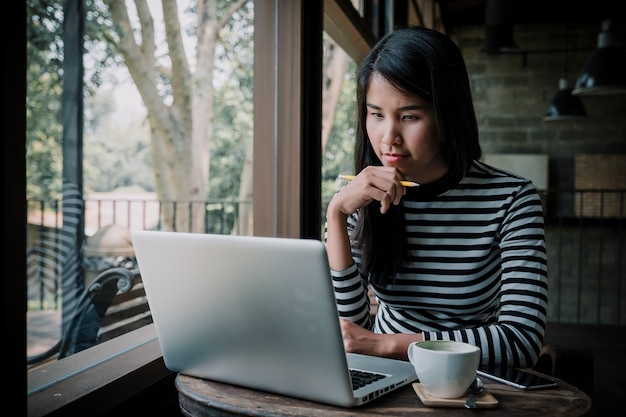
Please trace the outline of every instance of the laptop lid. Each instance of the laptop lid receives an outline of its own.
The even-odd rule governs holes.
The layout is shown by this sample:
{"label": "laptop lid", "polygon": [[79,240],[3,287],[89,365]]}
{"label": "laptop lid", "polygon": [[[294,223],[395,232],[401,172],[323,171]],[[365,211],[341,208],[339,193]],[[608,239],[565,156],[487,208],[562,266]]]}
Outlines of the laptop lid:
{"label": "laptop lid", "polygon": [[[151,231],[132,231],[132,240],[165,364],[170,370],[198,377],[340,406],[358,405],[417,379],[410,362],[345,353],[344,349],[325,247],[322,242],[314,240]],[[353,393],[348,367],[348,358],[351,366],[367,371],[372,360],[377,371],[386,374],[386,378]]]}

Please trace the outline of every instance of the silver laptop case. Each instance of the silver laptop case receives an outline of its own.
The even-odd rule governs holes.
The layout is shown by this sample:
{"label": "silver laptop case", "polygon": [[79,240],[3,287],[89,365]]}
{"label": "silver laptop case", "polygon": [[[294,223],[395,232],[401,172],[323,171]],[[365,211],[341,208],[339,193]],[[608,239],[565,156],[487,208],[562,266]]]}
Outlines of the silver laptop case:
{"label": "silver laptop case", "polygon": [[[344,350],[325,247],[322,242],[315,240],[146,231],[132,231],[134,247],[165,364],[170,370],[198,377],[310,400],[347,407],[361,404],[416,379],[412,365],[408,362],[350,354],[350,361],[376,361],[379,370],[390,376],[399,369],[403,374],[388,383],[386,379],[360,390],[356,399],[350,383],[347,355]],[[370,366],[366,363],[351,364],[365,370]]]}

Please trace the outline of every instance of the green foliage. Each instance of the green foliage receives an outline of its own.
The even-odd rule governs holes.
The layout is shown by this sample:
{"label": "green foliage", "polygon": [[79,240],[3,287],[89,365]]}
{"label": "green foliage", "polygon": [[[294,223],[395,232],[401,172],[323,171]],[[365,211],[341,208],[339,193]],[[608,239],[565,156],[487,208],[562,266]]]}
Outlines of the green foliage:
{"label": "green foliage", "polygon": [[62,130],[61,111],[61,99],[62,51],[61,26],[62,7],[60,3],[36,1],[26,1],[28,22],[27,27],[27,87],[26,106],[27,196],[42,199],[57,199],[61,191],[61,174],[62,168],[61,145]]}
{"label": "green foliage", "polygon": [[324,208],[334,194],[345,182],[336,178],[341,174],[349,174],[353,172],[353,163],[356,116],[356,63],[350,59],[348,69],[343,83],[341,92],[328,142],[322,160],[322,201]]}
{"label": "green foliage", "polygon": [[33,76],[28,88],[29,92],[26,101],[27,132],[26,137],[27,161],[27,195],[34,196],[39,199],[57,199],[61,189],[60,173],[62,169],[61,145],[60,141],[62,134],[61,111],[61,88],[56,75],[48,72],[36,62],[28,65],[29,75]]}
{"label": "green foliage", "polygon": [[[122,123],[114,118],[111,109],[113,97],[109,94],[102,92],[90,101],[95,113],[101,113],[98,129],[85,137],[84,150],[84,174],[85,194],[92,191],[99,192],[111,191],[123,188],[137,188],[146,191],[155,191],[154,178],[150,154],[149,127],[147,121],[140,118],[130,122]],[[97,110],[100,106],[104,110]]]}
{"label": "green foliage", "polygon": [[241,87],[241,89],[223,88],[215,91],[216,102],[211,147],[211,157],[209,178],[210,182],[208,198],[212,199],[223,198],[237,199],[243,167],[245,162],[248,145],[252,140],[253,126],[252,90]]}
{"label": "green foliage", "polygon": [[[31,199],[59,199],[62,183],[62,121],[63,47],[63,1],[28,0],[26,4],[27,21],[27,47],[26,150],[27,196]],[[111,21],[103,11],[98,1],[86,0],[83,5],[86,14],[85,29],[85,50],[90,52],[90,58],[85,60],[85,95],[92,94],[101,83],[103,70],[120,62],[113,47],[103,42],[112,26]],[[87,112],[84,120],[87,126],[92,122]]]}
{"label": "green foliage", "polygon": [[[150,156],[148,127],[144,121],[138,121],[130,126],[122,126],[110,117],[115,105],[112,98],[99,88],[105,83],[116,85],[115,70],[124,64],[119,53],[112,21],[106,8],[100,0],[86,0],[84,4],[85,18],[85,46],[84,159],[83,170],[85,191],[111,191],[121,187],[138,186],[148,191],[155,190]],[[28,0],[27,5],[27,48],[28,65],[27,84],[27,170],[28,197],[32,199],[60,199],[62,164],[62,122],[61,117],[63,62],[63,41],[62,37],[63,1]],[[215,111],[211,152],[210,185],[208,197],[236,199],[247,148],[252,138],[253,38],[253,1],[248,1],[233,17],[221,33],[216,56],[216,70]],[[163,78],[159,87],[166,93],[170,87],[168,79]],[[218,8],[223,11],[233,3],[225,0],[218,2]],[[196,29],[190,24],[190,33]]]}
{"label": "green foliage", "polygon": [[241,175],[247,154],[247,150],[253,135],[253,66],[254,62],[253,47],[253,1],[248,1],[220,32],[220,41],[217,45],[216,54],[216,71],[214,85],[214,114],[210,153],[209,188],[207,199],[238,199]]}

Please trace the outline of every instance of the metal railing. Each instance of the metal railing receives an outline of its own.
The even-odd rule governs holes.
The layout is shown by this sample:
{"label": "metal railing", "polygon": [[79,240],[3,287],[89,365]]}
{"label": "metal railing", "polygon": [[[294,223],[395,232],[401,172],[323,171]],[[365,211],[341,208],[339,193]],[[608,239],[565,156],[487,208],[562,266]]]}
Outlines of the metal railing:
{"label": "metal railing", "polygon": [[[626,264],[626,232],[624,223],[626,210],[626,190],[550,190],[542,192],[546,221],[546,238],[550,292],[548,319],[553,322],[588,323],[597,324],[626,324],[626,303],[621,302],[626,294],[625,270]],[[92,200],[85,200],[85,230],[93,232],[112,223],[132,229],[151,229],[160,230],[163,224],[176,224],[173,218],[164,222],[164,212],[174,217],[191,208],[191,203],[179,202],[161,202],[153,200],[121,199]],[[58,294],[60,287],[58,265],[28,270],[36,275],[28,275],[30,308],[58,307]],[[250,202],[215,200],[202,203],[204,212],[205,233],[238,234],[237,219],[241,206]],[[46,228],[58,229],[62,225],[61,202],[57,201],[48,202],[28,201],[28,251],[36,251],[39,246],[37,236]],[[124,260],[109,260],[113,263]]]}
{"label": "metal railing", "polygon": [[[249,208],[251,203],[247,201],[209,200],[201,202],[175,201],[162,201],[134,197],[120,198],[84,199],[84,235],[88,238],[104,228],[113,225],[130,230],[159,230],[190,231],[223,234],[240,234],[237,221],[241,210]],[[27,293],[29,309],[59,309],[62,269],[60,252],[62,248],[62,235],[60,231],[63,225],[62,200],[27,200]],[[127,256],[112,256],[98,260],[83,253],[82,262],[86,277],[92,271],[97,272],[102,271],[104,267],[122,266],[129,261]],[[198,213],[200,217],[200,230],[198,226]]]}
{"label": "metal railing", "polygon": [[595,324],[626,324],[626,303],[621,301],[626,295],[626,226],[625,222],[626,206],[626,190],[592,190],[551,190],[543,192],[544,208],[546,216],[546,241],[548,257],[549,287],[549,304],[548,321]]}
{"label": "metal railing", "polygon": [[[227,233],[239,234],[238,226],[236,222],[241,209],[251,207],[251,201],[216,200],[196,201],[170,201],[136,198],[110,198],[84,199],[85,211],[84,215],[85,223],[85,233],[89,235],[106,226],[113,224],[126,227],[130,229],[153,230],[162,230],[166,228],[176,231],[193,230],[194,216],[201,212],[204,233],[228,234]],[[27,200],[27,207],[28,223],[53,228],[59,228],[62,224],[62,218],[61,201]],[[176,225],[185,230],[177,230]],[[185,220],[181,226],[181,219]]]}

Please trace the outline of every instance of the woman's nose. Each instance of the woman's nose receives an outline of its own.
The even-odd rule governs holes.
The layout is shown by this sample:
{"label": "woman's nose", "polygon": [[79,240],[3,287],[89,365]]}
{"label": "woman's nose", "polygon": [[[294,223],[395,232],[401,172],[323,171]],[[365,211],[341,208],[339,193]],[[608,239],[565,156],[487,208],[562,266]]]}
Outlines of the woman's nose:
{"label": "woman's nose", "polygon": [[386,127],[383,135],[381,140],[384,145],[390,146],[399,144],[402,140],[400,133],[396,127],[395,123],[389,123]]}

